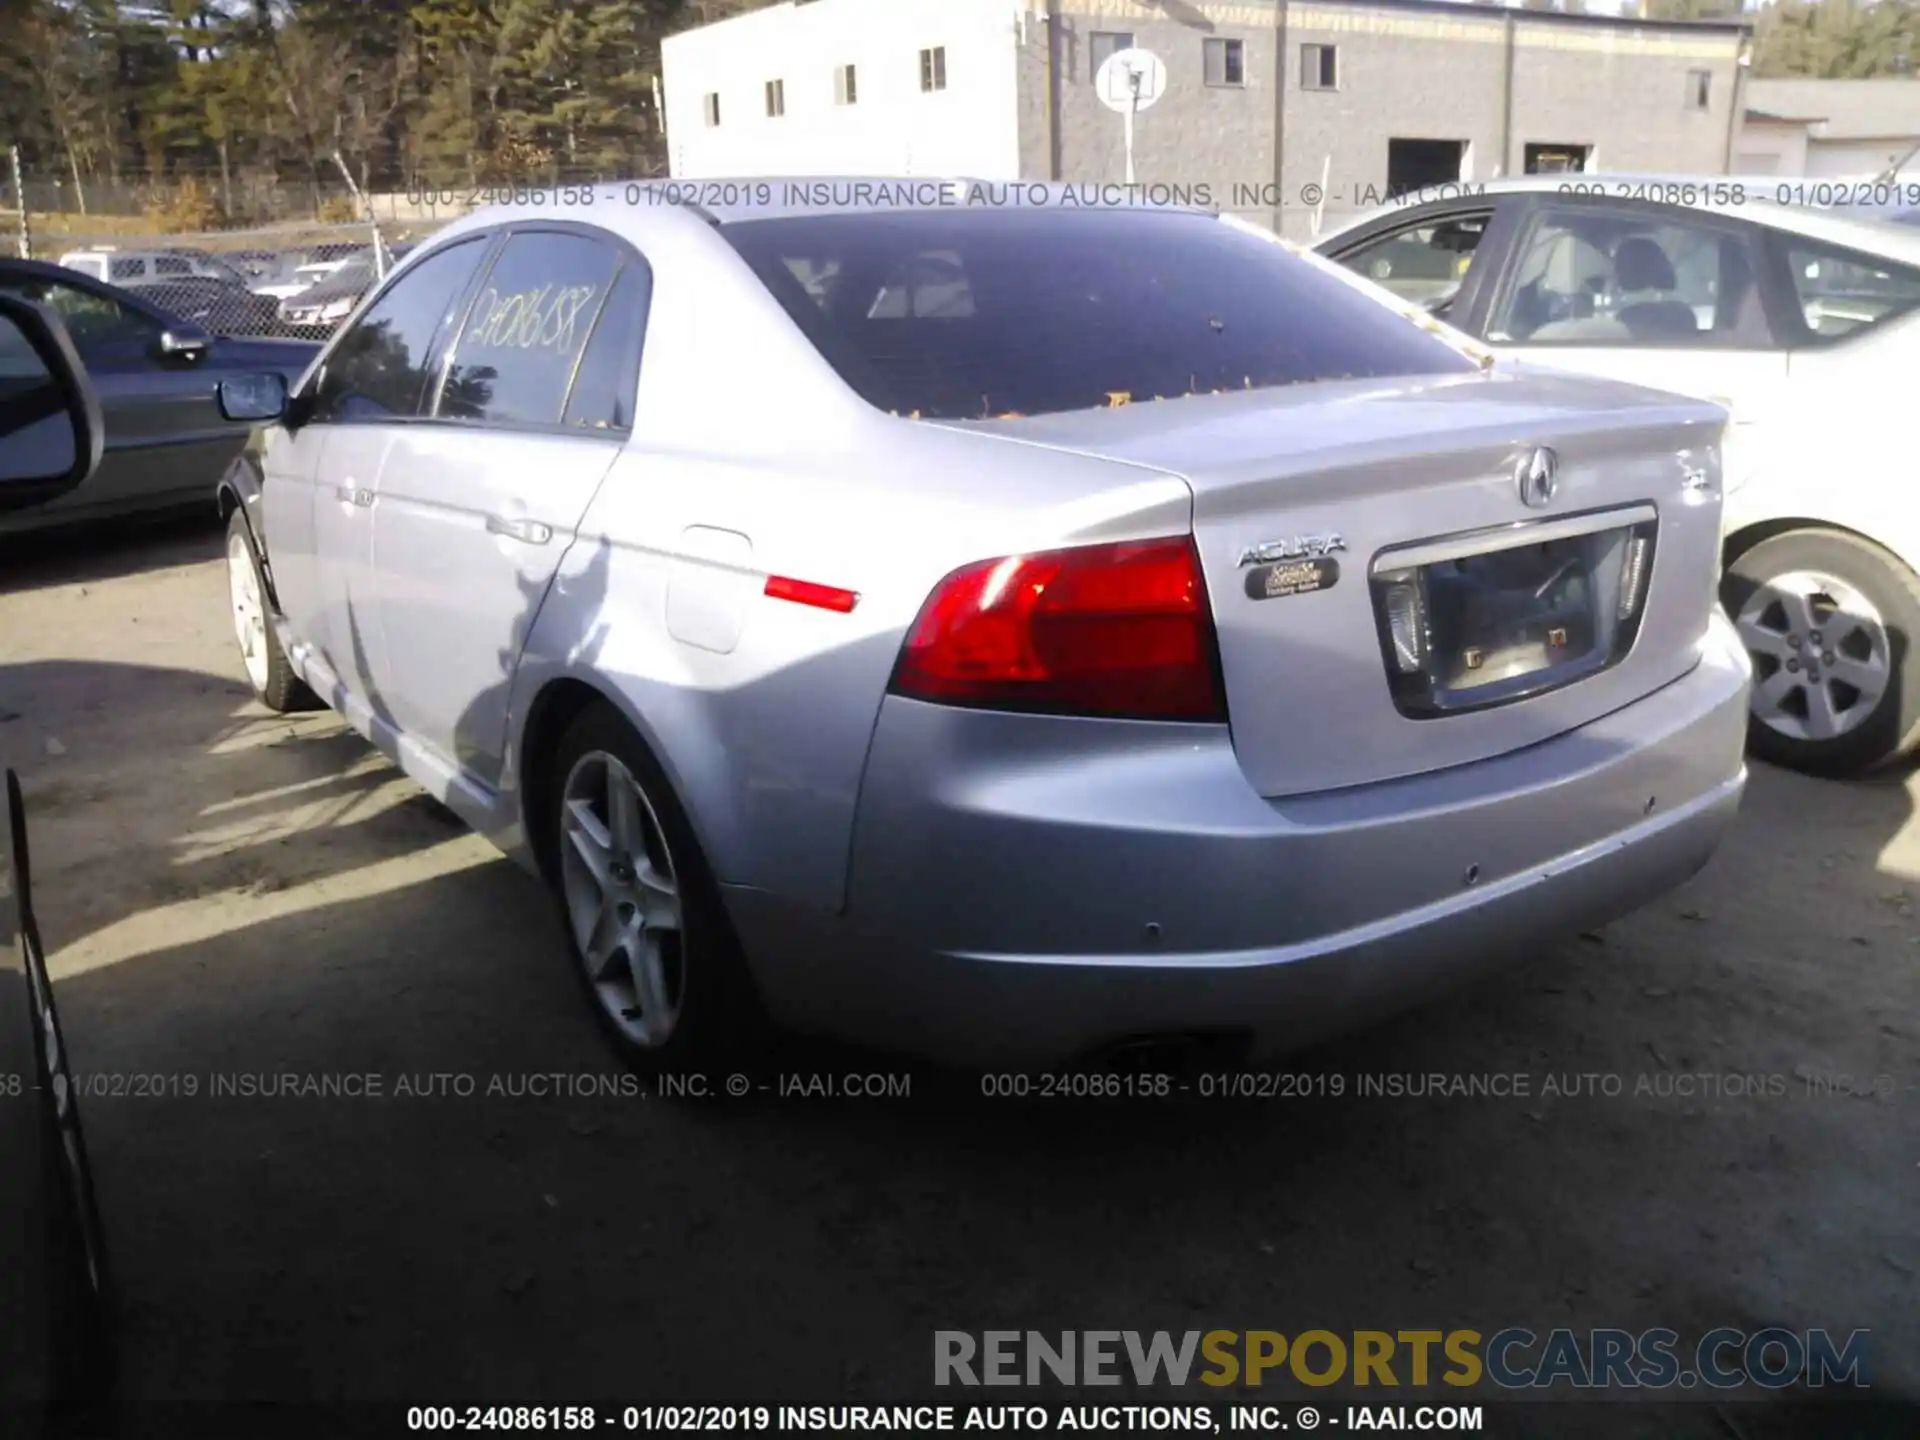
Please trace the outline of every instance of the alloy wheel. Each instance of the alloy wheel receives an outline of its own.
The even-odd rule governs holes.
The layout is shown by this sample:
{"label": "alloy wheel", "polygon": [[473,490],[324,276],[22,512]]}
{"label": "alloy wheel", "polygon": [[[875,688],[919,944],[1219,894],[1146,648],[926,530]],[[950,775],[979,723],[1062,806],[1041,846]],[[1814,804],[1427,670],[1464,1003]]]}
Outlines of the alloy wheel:
{"label": "alloy wheel", "polygon": [[230,600],[235,630],[246,672],[256,691],[264,693],[268,685],[269,667],[265,610],[255,567],[246,541],[236,533],[228,539],[228,559]]}
{"label": "alloy wheel", "polygon": [[1822,742],[1853,732],[1877,710],[1891,683],[1892,669],[1887,627],[1878,609],[1857,588],[1830,574],[1804,570],[1784,573],[1757,586],[1733,620],[1756,669],[1751,704],[1752,715],[1777,733],[1792,740]]}
{"label": "alloy wheel", "polygon": [[562,893],[577,953],[602,1008],[619,1031],[638,1046],[654,1050],[666,1043],[678,1025],[685,997],[684,914],[679,878],[659,817],[638,781],[623,761],[603,751],[589,751],[574,765],[564,785],[560,818]]}

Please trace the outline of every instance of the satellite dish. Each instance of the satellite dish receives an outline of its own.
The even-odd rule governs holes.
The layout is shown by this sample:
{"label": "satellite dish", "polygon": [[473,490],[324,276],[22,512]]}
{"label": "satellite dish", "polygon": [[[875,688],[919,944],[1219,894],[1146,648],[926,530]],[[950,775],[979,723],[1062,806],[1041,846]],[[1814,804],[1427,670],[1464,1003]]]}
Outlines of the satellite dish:
{"label": "satellite dish", "polygon": [[1167,87],[1167,73],[1163,61],[1151,51],[1135,47],[1114,52],[1099,68],[1095,76],[1096,93],[1102,104],[1114,112],[1129,113],[1149,109],[1161,96]]}

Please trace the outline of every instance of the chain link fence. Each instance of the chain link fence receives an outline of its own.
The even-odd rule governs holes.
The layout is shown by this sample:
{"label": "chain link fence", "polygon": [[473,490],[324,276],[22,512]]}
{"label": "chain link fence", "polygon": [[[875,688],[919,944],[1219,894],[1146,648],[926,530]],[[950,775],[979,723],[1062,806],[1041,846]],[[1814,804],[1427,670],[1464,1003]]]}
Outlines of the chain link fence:
{"label": "chain link fence", "polygon": [[[175,176],[162,181],[87,179],[84,185],[34,172],[0,141],[0,254],[51,262],[132,293],[151,307],[219,334],[253,337],[326,338],[406,250],[467,211],[468,187],[416,185],[408,191],[357,193],[342,186],[245,176]],[[98,295],[65,294],[67,304],[99,307]]]}
{"label": "chain link fence", "polygon": [[350,222],[292,222],[202,231],[158,231],[130,216],[125,223],[81,223],[81,217],[57,217],[61,223],[37,227],[29,212],[26,249],[30,258],[52,262],[128,292],[155,308],[217,334],[256,337],[325,338],[401,256],[452,217]]}

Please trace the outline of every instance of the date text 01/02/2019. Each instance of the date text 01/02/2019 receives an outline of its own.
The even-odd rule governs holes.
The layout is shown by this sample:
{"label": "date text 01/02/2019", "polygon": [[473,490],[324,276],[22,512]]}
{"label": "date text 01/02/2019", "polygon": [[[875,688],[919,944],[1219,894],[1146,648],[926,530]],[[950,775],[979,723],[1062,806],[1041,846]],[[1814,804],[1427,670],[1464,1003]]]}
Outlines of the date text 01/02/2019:
{"label": "date text 01/02/2019", "polygon": [[971,1406],[923,1404],[891,1405],[823,1405],[774,1406],[692,1405],[412,1406],[405,1413],[409,1432],[523,1432],[710,1433],[743,1436],[773,1436],[847,1432],[908,1435],[967,1430],[1030,1433],[1142,1431],[1217,1434],[1224,1428],[1243,1432],[1264,1430],[1270,1406],[1228,1406],[1224,1419],[1210,1405],[1099,1405],[1095,1404]]}

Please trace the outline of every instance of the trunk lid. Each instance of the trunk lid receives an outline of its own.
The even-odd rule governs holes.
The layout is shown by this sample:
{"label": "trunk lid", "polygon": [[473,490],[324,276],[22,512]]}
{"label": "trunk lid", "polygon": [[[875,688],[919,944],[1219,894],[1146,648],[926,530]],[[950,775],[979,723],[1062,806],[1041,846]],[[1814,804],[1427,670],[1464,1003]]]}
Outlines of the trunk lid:
{"label": "trunk lid", "polygon": [[[1336,382],[1005,421],[983,426],[1031,442],[1145,466],[1184,477],[1194,493],[1193,525],[1216,618],[1233,741],[1244,772],[1261,794],[1274,797],[1351,786],[1463,764],[1533,744],[1588,723],[1673,681],[1694,667],[1715,598],[1719,564],[1721,408],[1627,385],[1552,375],[1494,373],[1426,382]],[[1543,505],[1523,501],[1521,480],[1539,446],[1557,457],[1557,487]]]}

